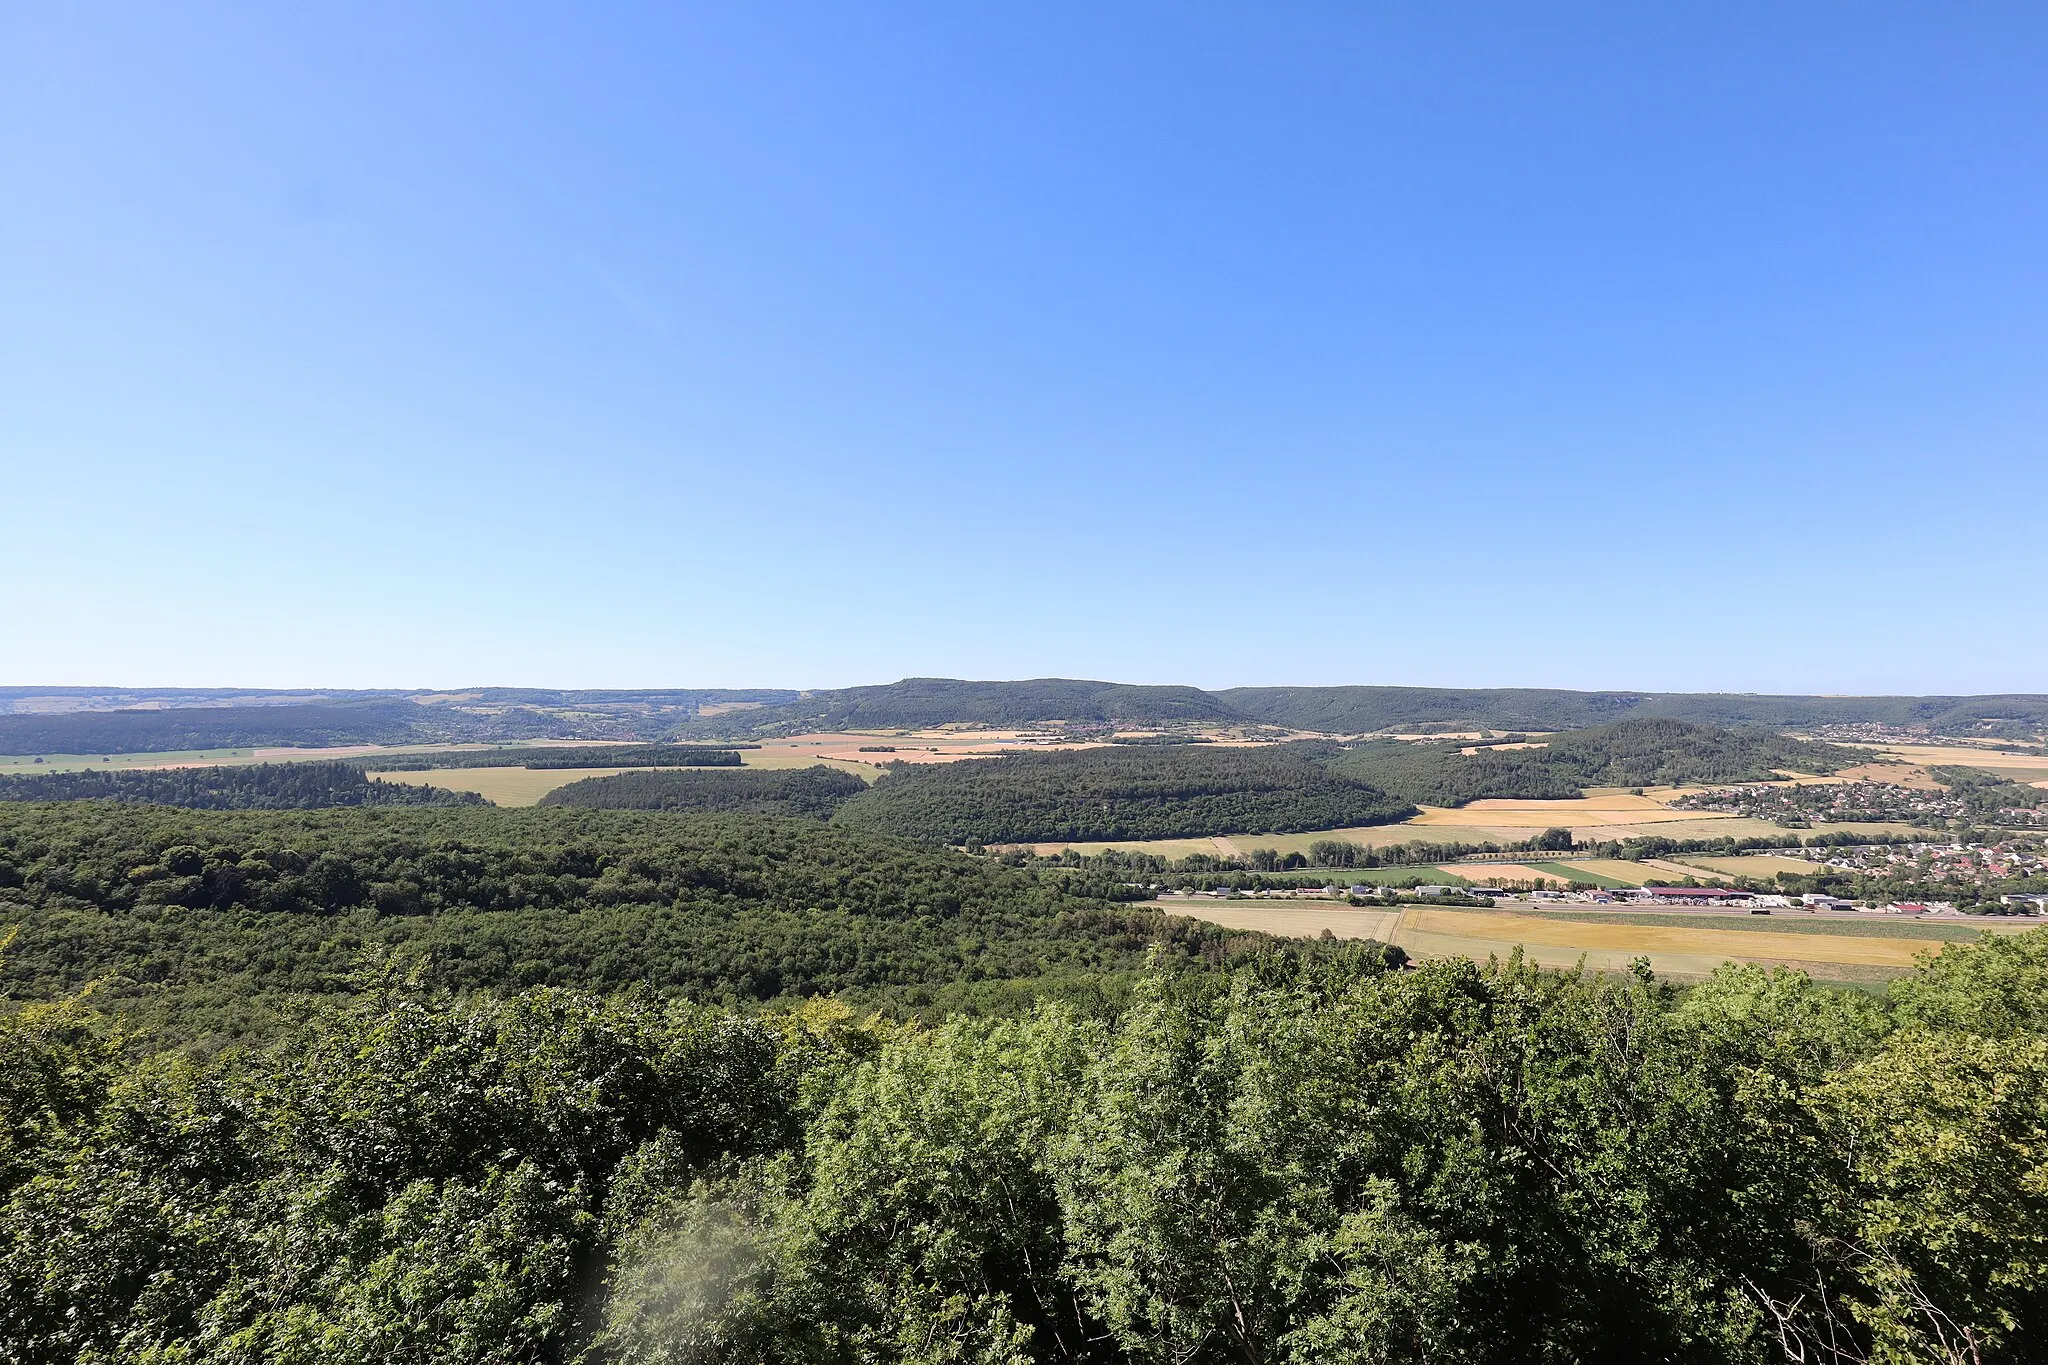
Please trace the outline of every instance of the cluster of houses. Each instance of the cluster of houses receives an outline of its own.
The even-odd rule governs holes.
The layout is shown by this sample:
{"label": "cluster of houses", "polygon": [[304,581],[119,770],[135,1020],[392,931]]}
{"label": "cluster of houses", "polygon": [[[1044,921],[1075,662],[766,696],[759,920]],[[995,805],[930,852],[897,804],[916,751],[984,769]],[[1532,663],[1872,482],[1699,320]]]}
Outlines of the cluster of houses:
{"label": "cluster of houses", "polygon": [[[1916,916],[1961,914],[1951,901],[1892,902],[1872,905],[1818,893],[1799,896],[1751,892],[1721,887],[1650,886],[1607,890],[1539,890],[1520,892],[1481,885],[1421,885],[1402,894],[1425,897],[1471,896],[1498,899],[1517,896],[1538,904],[1572,903],[1623,906],[1738,908],[1761,914],[1776,909]],[[1247,892],[1222,887],[1204,894],[1225,900],[1243,897],[1293,899],[1376,898],[1387,888],[1358,883],[1349,887],[1298,887]],[[2000,896],[2001,904],[2010,913],[2048,916],[2048,892]]]}

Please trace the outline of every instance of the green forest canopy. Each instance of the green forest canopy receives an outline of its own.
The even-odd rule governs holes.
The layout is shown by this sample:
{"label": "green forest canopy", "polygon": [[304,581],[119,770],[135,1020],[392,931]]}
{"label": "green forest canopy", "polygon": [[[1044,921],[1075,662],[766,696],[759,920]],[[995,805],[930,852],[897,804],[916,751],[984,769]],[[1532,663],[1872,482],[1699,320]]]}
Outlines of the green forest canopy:
{"label": "green forest canopy", "polygon": [[2048,1337],[2048,934],[1949,948],[1883,1001],[1820,989],[1797,973],[1728,967],[1694,989],[1456,961],[1389,973],[1372,949],[1250,957],[1223,971],[1155,975],[1116,1018],[1045,1006],[1020,1019],[895,1026],[822,1005],[764,1018],[655,998],[541,990],[452,1001],[373,973],[269,1042],[187,1059],[141,1056],[83,1002],[32,1006],[0,1022],[0,1346],[23,1363],[250,1360],[638,1365],[642,1362],[1314,1365],[1827,1361],[2021,1363]]}
{"label": "green forest canopy", "polygon": [[1580,796],[1587,787],[1619,787],[1772,780],[1783,770],[1825,774],[1865,761],[1867,756],[1851,749],[1796,740],[1761,729],[1732,730],[1644,717],[1552,736],[1542,748],[1486,749],[1463,755],[1457,742],[1379,741],[1352,747],[1330,764],[1331,772],[1375,785],[1397,796],[1427,806],[1458,806],[1480,798],[1560,799]]}
{"label": "green forest canopy", "polygon": [[1010,755],[945,764],[893,766],[875,786],[842,805],[832,819],[839,825],[938,843],[991,843],[1180,837],[1322,829],[1390,822],[1414,813],[1411,806],[1362,781],[1328,773],[1320,761],[1329,746],[1291,744],[1248,747],[1202,746],[1114,747]]}
{"label": "green forest canopy", "polygon": [[1113,883],[1047,880],[977,859],[805,821],[722,815],[644,814],[567,808],[220,813],[78,802],[52,805],[0,805],[0,924],[22,928],[0,971],[6,995],[49,999],[100,981],[98,998],[161,1027],[225,1034],[261,1027],[287,994],[344,992],[366,948],[399,953],[418,963],[424,981],[458,991],[545,984],[737,1001],[1134,970],[1155,941],[1177,954],[1218,952],[1225,931],[1095,899]]}
{"label": "green forest canopy", "polygon": [[359,765],[337,761],[129,770],[86,770],[0,777],[0,802],[40,802],[91,800],[164,805],[201,809],[309,809],[354,806],[470,806],[486,804],[479,794],[370,779]]}
{"label": "green forest canopy", "polygon": [[539,805],[611,810],[662,811],[728,811],[826,820],[846,800],[868,789],[861,776],[822,764],[801,769],[662,772],[649,771],[583,779],[555,789],[541,798]]}

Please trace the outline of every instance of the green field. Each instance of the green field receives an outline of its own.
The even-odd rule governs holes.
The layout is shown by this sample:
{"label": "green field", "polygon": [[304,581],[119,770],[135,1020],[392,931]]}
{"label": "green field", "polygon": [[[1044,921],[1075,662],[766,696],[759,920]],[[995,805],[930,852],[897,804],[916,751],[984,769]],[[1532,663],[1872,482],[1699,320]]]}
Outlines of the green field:
{"label": "green field", "polygon": [[1603,873],[1582,865],[1558,861],[1542,861],[1526,860],[1522,865],[1576,882],[1587,883],[1606,889],[1620,889],[1633,887],[1640,884]]}

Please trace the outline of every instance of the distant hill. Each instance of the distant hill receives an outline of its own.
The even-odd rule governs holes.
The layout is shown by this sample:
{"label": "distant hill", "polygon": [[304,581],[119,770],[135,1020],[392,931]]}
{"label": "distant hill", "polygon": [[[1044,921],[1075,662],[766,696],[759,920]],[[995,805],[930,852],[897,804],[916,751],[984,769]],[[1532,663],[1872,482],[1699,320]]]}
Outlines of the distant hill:
{"label": "distant hill", "polygon": [[84,771],[0,777],[0,802],[105,801],[211,810],[304,810],[362,806],[471,806],[488,804],[479,794],[370,779],[359,766],[343,762],[300,762],[130,771]]}
{"label": "distant hill", "polygon": [[802,693],[786,689],[569,690],[489,688],[434,692],[266,692],[230,689],[0,688],[0,755],[125,753],[263,746],[598,739],[634,742],[763,738],[812,730],[917,729],[953,723],[1011,728],[1066,722],[1095,726],[1266,725],[1337,736],[1408,730],[1577,730],[1632,718],[1656,717],[1710,725],[1790,728],[1871,723],[1948,734],[2012,739],[2048,732],[2048,695],[1836,697],[1378,686],[1245,687],[1211,693],[1189,686],[1152,686],[1069,679],[997,681],[914,678],[888,684]]}
{"label": "distant hill", "polygon": [[1795,740],[1761,729],[1733,730],[1647,716],[1557,735],[1542,749],[1484,750],[1466,756],[1456,742],[1377,741],[1350,749],[1329,764],[1331,773],[1378,786],[1391,794],[1424,805],[1459,806],[1478,799],[1562,799],[1580,795],[1587,787],[1620,787],[1770,780],[1779,769],[1824,774],[1861,762],[1867,756],[1854,750]]}
{"label": "distant hill", "polygon": [[452,693],[356,693],[305,701],[304,694],[17,687],[0,690],[0,755],[105,754],[269,746],[283,747],[566,739],[660,740],[696,720],[704,709],[791,702],[800,694],[787,690],[562,691],[482,688]]}
{"label": "distant hill", "polygon": [[917,729],[953,723],[979,724],[1003,728],[1062,721],[1104,724],[1152,725],[1194,721],[1238,723],[1245,717],[1210,694],[1189,686],[1146,686],[1083,680],[1051,679],[999,682],[914,678],[891,684],[817,692],[790,703],[722,716],[714,727],[729,733],[779,734],[851,729]]}
{"label": "distant hill", "polygon": [[155,710],[88,711],[0,716],[0,754],[106,754],[270,746],[322,747],[366,743],[397,744],[420,741],[432,729],[422,708],[408,701],[197,707]]}
{"label": "distant hill", "polygon": [[1013,755],[938,765],[892,768],[874,787],[846,802],[833,817],[836,824],[936,843],[1140,839],[1317,830],[1397,821],[1414,812],[1411,805],[1353,777],[1326,772],[1320,761],[1335,750],[1319,743],[1252,747],[1143,746]]}
{"label": "distant hill", "polygon": [[1385,730],[1437,728],[1483,728],[1555,731],[1591,727],[1626,718],[1657,717],[1712,725],[1793,728],[1865,723],[1904,727],[1927,726],[1940,733],[2020,736],[2048,729],[2048,694],[2009,694],[1966,697],[1832,697],[1702,693],[1584,692],[1542,689],[1443,689],[1383,686],[1234,688],[1212,694],[1248,719],[1291,728],[1338,734],[1361,734]]}

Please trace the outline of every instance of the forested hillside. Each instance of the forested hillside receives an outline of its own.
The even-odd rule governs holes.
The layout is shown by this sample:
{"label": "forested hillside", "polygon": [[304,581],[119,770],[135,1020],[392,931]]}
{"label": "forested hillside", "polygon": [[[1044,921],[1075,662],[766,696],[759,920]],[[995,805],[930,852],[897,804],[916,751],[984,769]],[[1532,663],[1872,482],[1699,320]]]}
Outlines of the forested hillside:
{"label": "forested hillside", "polygon": [[355,703],[202,707],[155,710],[101,711],[0,716],[0,754],[105,754],[269,746],[321,747],[358,744],[401,744],[443,737],[422,723],[432,718],[410,701],[386,700]]}
{"label": "forested hillside", "polygon": [[460,750],[367,757],[353,761],[383,771],[418,771],[498,767],[525,767],[531,769],[614,768],[677,766],[704,767],[738,767],[743,759],[736,748],[677,744],[547,746]]}
{"label": "forested hillside", "polygon": [[1178,952],[1209,952],[1223,932],[1087,898],[1111,883],[1053,882],[988,862],[805,821],[564,809],[386,810],[221,813],[86,803],[0,806],[0,923],[23,930],[0,967],[5,993],[46,999],[99,980],[99,997],[162,1028],[224,1034],[262,1026],[287,992],[345,992],[367,949],[399,953],[426,981],[458,990],[544,984],[759,1000],[849,989],[913,987],[1134,969],[1155,940]]}
{"label": "forested hillside", "polygon": [[656,1362],[1178,1365],[1875,1362],[2021,1365],[2048,1335],[2042,1236],[2048,1209],[2048,934],[1943,951],[1886,1001],[1825,991],[1795,973],[1726,967],[1697,989],[1452,962],[1387,973],[1371,951],[1245,959],[1228,975],[1153,979],[1115,1019],[1047,1006],[1022,1019],[895,1027],[819,1006],[781,1017],[552,990],[452,1001],[373,979],[356,999],[315,1008],[272,1044],[184,1060],[137,1060],[81,1002],[0,1015],[0,1344],[22,1363],[196,1360],[634,1365]]}
{"label": "forested hillside", "polygon": [[[951,724],[1011,728],[1060,723],[1094,726],[1253,725],[1347,735],[1394,730],[1562,730],[1593,727],[1624,718],[1663,718],[1718,725],[1796,728],[1859,723],[1922,728],[1944,734],[2020,737],[2048,732],[2048,696],[2034,694],[1969,697],[1820,697],[1365,686],[1238,688],[1212,693],[1185,686],[1141,686],[1061,678],[999,682],[909,678],[898,683],[799,694],[783,690],[559,691],[486,687],[462,693],[363,693],[328,701],[217,705],[180,704],[208,696],[244,704],[250,693],[13,688],[0,698],[0,754],[101,754],[243,747],[583,739],[631,741],[745,739],[820,730],[913,729]],[[4,713],[21,702],[68,702],[66,691],[95,706],[141,697],[167,709]]]}
{"label": "forested hillside", "polygon": [[1550,689],[1448,689],[1387,686],[1234,688],[1212,694],[1217,700],[1247,718],[1277,725],[1336,734],[1363,734],[1386,730],[1488,728],[1551,731],[1594,727],[1624,718],[1664,718],[1711,725],[1792,728],[1861,723],[1927,728],[1942,734],[2026,735],[2048,730],[2048,695],[2030,694],[1965,697],[1842,697],[1570,691]]}
{"label": "forested hillside", "polygon": [[301,762],[147,770],[88,770],[20,776],[0,775],[0,801],[27,802],[92,800],[165,805],[210,810],[279,810],[361,806],[474,806],[486,804],[479,794],[368,779],[360,766],[343,762]]}
{"label": "forested hillside", "polygon": [[[235,690],[206,691],[32,688],[0,689],[0,754],[103,754],[269,746],[290,747],[559,739],[659,740],[690,724],[702,708],[786,702],[798,694],[774,689],[585,691],[483,688],[457,693],[403,692],[344,693],[328,699],[302,701]],[[77,710],[20,710],[25,703],[82,706]],[[104,709],[145,705],[163,709]]]}
{"label": "forested hillside", "polygon": [[1411,805],[1357,779],[1329,774],[1317,760],[1328,752],[1326,746],[1299,744],[1251,747],[1196,746],[1120,747],[1015,755],[940,765],[893,767],[874,787],[844,804],[833,818],[840,825],[939,843],[1138,839],[1323,829],[1394,821],[1413,813]]}
{"label": "forested hillside", "polygon": [[584,779],[558,788],[541,798],[540,805],[609,810],[662,811],[722,811],[826,819],[846,800],[868,789],[861,777],[825,764],[802,769],[664,772],[637,772]]}
{"label": "forested hillside", "polygon": [[1208,694],[1188,686],[1142,686],[1081,680],[1053,679],[995,682],[919,678],[889,684],[817,692],[783,705],[730,714],[694,728],[732,734],[767,734],[856,729],[912,729],[966,722],[1005,728],[1059,721],[1099,723],[1158,724],[1186,721],[1236,721],[1240,715]]}
{"label": "forested hillside", "polygon": [[1406,800],[1425,805],[1458,806],[1480,798],[1562,799],[1577,796],[1587,787],[1619,787],[1772,780],[1780,769],[1825,774],[1866,760],[1858,751],[1790,739],[1767,731],[1720,729],[1664,719],[1634,719],[1552,736],[1544,747],[1513,750],[1484,749],[1464,755],[1458,741],[1418,743],[1386,740],[1354,746],[1330,764],[1331,773],[1372,784]]}

